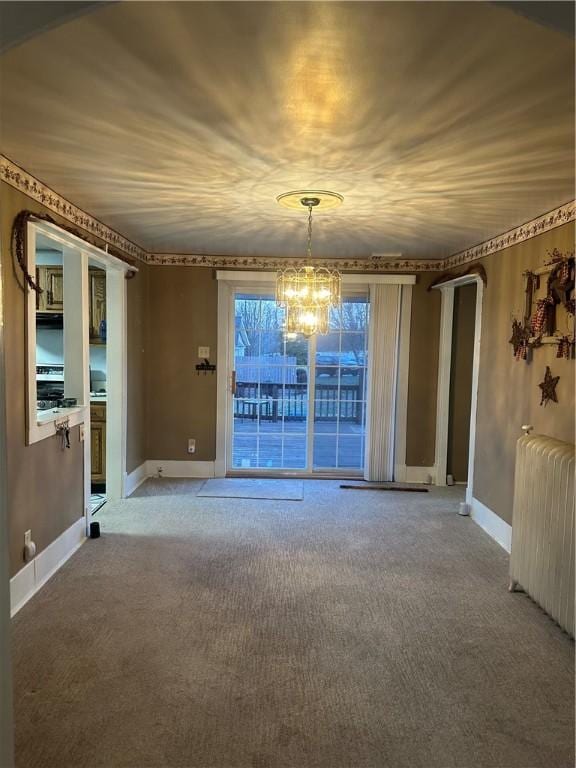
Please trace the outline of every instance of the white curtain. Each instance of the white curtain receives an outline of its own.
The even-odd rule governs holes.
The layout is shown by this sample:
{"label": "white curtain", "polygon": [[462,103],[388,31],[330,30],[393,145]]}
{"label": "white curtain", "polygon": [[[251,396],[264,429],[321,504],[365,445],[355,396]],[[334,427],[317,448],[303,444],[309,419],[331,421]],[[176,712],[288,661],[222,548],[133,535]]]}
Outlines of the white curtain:
{"label": "white curtain", "polygon": [[368,387],[368,406],[365,445],[365,457],[364,478],[369,481],[393,481],[394,466],[395,418],[401,286],[390,284],[370,284],[370,320],[368,362],[369,366]]}

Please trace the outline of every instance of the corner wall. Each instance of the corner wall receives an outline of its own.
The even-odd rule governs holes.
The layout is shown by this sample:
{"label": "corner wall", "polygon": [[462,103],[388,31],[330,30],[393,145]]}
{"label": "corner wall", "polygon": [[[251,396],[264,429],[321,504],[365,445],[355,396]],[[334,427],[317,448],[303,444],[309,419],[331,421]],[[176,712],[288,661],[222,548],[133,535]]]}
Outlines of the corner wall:
{"label": "corner wall", "polygon": [[[7,432],[7,486],[8,538],[11,577],[24,566],[22,555],[25,531],[30,528],[39,554],[84,514],[83,485],[83,445],[80,441],[78,426],[71,431],[71,448],[63,451],[57,436],[26,446],[25,296],[18,284],[19,269],[13,265],[10,247],[11,231],[14,218],[22,210],[50,214],[56,222],[68,226],[68,222],[4,182],[0,182],[0,229],[3,278],[4,330],[6,377],[5,387]],[[140,272],[128,287],[128,366],[137,357],[136,369],[129,376],[128,422],[127,454],[134,463],[144,452],[143,389],[134,378],[143,377],[143,346],[136,347],[133,342],[134,335],[141,334],[139,317],[143,309],[142,298],[146,277],[138,288]],[[99,245],[98,238],[90,238]]]}
{"label": "corner wall", "polygon": [[[216,374],[197,374],[195,366],[199,361],[197,356],[198,346],[210,346],[210,362],[217,362],[217,325],[218,287],[213,269],[181,266],[149,266],[149,298],[147,310],[147,401],[146,414],[148,459],[212,461],[216,458]],[[190,455],[187,451],[188,438],[196,438],[196,454]]]}
{"label": "corner wall", "polygon": [[138,265],[139,273],[127,281],[127,428],[126,471],[128,475],[136,469],[147,459],[146,448],[147,431],[146,425],[147,373],[147,340],[146,336],[148,319],[149,277],[150,268],[143,263]]}
{"label": "corner wall", "polygon": [[[574,250],[575,225],[570,223],[481,260],[486,270],[488,283],[484,291],[476,437],[474,497],[510,524],[512,517],[516,441],[522,434],[521,425],[532,424],[536,432],[574,443],[574,360],[556,359],[556,346],[544,346],[533,351],[532,362],[515,361],[510,343],[512,312],[524,306],[524,287],[523,272],[543,265],[554,246],[562,252]],[[548,364],[553,375],[560,375],[557,392],[559,402],[540,407],[540,384]]]}
{"label": "corner wall", "polygon": [[440,292],[436,290],[427,291],[431,282],[438,277],[438,273],[422,273],[417,275],[417,283],[413,286],[410,343],[410,348],[406,450],[406,466],[423,467],[432,467],[435,462],[436,410],[441,298]]}

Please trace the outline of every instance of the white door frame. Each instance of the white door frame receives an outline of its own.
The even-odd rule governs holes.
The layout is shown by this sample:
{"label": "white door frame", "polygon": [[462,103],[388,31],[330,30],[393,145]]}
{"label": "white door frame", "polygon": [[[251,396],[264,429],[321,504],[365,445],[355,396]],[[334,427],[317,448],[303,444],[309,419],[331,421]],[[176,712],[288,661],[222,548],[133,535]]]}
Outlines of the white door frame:
{"label": "white door frame", "polygon": [[[77,326],[83,330],[78,338],[71,341],[81,348],[83,362],[78,374],[78,389],[83,391],[84,407],[77,409],[80,413],[75,417],[84,423],[84,512],[87,534],[89,533],[91,484],[90,417],[89,344],[88,332],[89,322],[88,262],[94,263],[106,272],[107,307],[107,340],[106,357],[107,363],[106,498],[113,501],[125,496],[126,464],[127,398],[127,370],[126,365],[127,333],[126,310],[127,300],[126,271],[139,271],[134,267],[52,223],[32,218],[28,224],[29,246],[35,242],[35,233],[41,233],[62,245],[64,256],[71,260],[75,257],[81,269],[75,270],[79,294],[81,298],[81,319]],[[30,381],[35,381],[35,305],[33,296],[28,302],[28,327],[32,332],[29,337],[28,362],[28,376]],[[35,412],[35,393],[29,392],[29,407]],[[28,252],[29,268],[32,272],[34,254]],[[46,435],[54,434],[53,423]]]}
{"label": "white door frame", "polygon": [[[271,468],[233,469],[232,443],[234,424],[231,391],[231,372],[235,367],[235,295],[240,291],[258,295],[269,295],[274,293],[274,276],[264,273],[264,278],[252,283],[243,281],[235,282],[219,282],[219,287],[224,284],[229,288],[228,292],[223,291],[222,302],[228,302],[228,332],[223,340],[228,353],[222,369],[218,363],[218,370],[223,371],[222,376],[227,383],[225,406],[226,411],[225,426],[226,444],[224,450],[225,459],[223,471],[225,475],[219,475],[217,470],[215,476],[233,475],[252,476],[270,475],[274,476],[318,478],[328,474],[332,477],[362,476],[362,470],[354,470],[322,468],[316,471],[313,466],[314,418],[307,418],[306,440],[307,450],[307,466],[301,469]],[[308,359],[308,369],[312,368],[308,384],[308,413],[315,400],[315,383],[314,364],[316,349],[316,335],[309,338]],[[221,463],[217,458],[216,465],[219,471]],[[221,413],[219,402],[217,421]],[[221,455],[217,447],[217,457]],[[220,352],[220,338],[218,348]]]}
{"label": "white door frame", "polygon": [[6,429],[5,396],[4,321],[1,258],[0,261],[0,766],[11,768],[14,764],[12,680],[10,648],[10,595],[7,499],[6,494],[7,479],[6,458]]}
{"label": "white door frame", "polygon": [[435,484],[441,486],[446,486],[448,438],[450,386],[452,359],[452,342],[454,307],[454,289],[463,285],[475,283],[477,288],[476,295],[472,378],[467,489],[466,494],[466,503],[471,505],[473,494],[474,466],[475,453],[478,387],[479,375],[484,282],[478,274],[460,276],[433,287],[441,291],[441,311],[437,398],[435,457]]}
{"label": "white door frame", "polygon": [[[258,290],[265,283],[274,284],[276,272],[232,271],[218,270],[216,275],[218,282],[218,340],[217,363],[217,420],[215,477],[225,477],[231,465],[230,458],[227,454],[232,426],[230,402],[231,380],[229,364],[234,351],[234,315],[233,302],[236,289],[241,287],[245,290]],[[410,320],[412,293],[412,286],[416,281],[415,275],[395,274],[386,275],[354,273],[347,273],[342,276],[344,286],[351,286],[368,291],[370,285],[381,284],[402,285],[402,314],[400,346],[398,351],[402,372],[399,376],[397,385],[398,391],[395,418],[399,420],[401,429],[396,431],[395,449],[405,471],[405,457],[406,445],[405,436],[407,401]],[[322,477],[322,472],[308,472],[284,470],[274,474]],[[336,470],[331,476],[353,474],[349,472],[340,473]],[[254,474],[262,474],[259,470]]]}

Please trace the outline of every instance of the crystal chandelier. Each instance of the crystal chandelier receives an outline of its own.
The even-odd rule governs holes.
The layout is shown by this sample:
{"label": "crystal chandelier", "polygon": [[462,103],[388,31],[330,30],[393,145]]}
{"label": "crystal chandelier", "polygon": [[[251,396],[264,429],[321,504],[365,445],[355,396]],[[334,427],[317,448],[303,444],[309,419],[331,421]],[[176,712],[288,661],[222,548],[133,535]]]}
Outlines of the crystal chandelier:
{"label": "crystal chandelier", "polygon": [[[276,283],[276,298],[278,306],[286,309],[285,333],[290,334],[302,334],[307,337],[317,333],[325,334],[329,331],[330,309],[341,305],[341,276],[339,271],[313,267],[311,264],[300,269],[290,268],[278,272]],[[285,207],[294,208],[304,205],[308,210],[307,258],[310,263],[312,259],[312,210],[319,206],[326,208],[334,207],[342,202],[343,198],[335,193],[329,192],[290,192],[279,196],[276,200]]]}

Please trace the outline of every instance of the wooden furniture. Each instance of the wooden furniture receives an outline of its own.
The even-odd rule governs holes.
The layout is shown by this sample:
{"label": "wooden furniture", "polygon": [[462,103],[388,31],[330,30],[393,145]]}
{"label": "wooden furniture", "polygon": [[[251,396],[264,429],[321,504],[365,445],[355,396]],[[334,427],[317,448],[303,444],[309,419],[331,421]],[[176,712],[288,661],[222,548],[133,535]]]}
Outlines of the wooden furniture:
{"label": "wooden furniture", "polygon": [[37,283],[43,292],[37,295],[37,311],[49,313],[62,313],[64,308],[63,295],[63,270],[61,266],[38,266],[36,270]]}
{"label": "wooden furniture", "polygon": [[[43,292],[37,296],[37,311],[45,313],[62,313],[64,309],[63,282],[63,266],[45,266],[39,265],[36,270],[37,283]],[[101,322],[106,320],[106,271],[92,266],[89,270],[89,330],[90,344],[105,344],[106,340],[101,338],[100,333]]]}
{"label": "wooden furniture", "polygon": [[273,401],[267,397],[262,398],[244,398],[237,400],[237,415],[241,417],[242,422],[247,415],[251,420],[255,420],[258,416],[269,418],[272,416],[272,405]]}
{"label": "wooden furniture", "polygon": [[92,483],[104,483],[106,479],[106,406],[103,402],[98,404],[91,404],[90,409],[91,459],[91,479]]}

